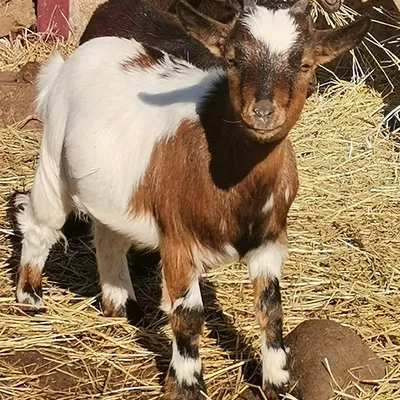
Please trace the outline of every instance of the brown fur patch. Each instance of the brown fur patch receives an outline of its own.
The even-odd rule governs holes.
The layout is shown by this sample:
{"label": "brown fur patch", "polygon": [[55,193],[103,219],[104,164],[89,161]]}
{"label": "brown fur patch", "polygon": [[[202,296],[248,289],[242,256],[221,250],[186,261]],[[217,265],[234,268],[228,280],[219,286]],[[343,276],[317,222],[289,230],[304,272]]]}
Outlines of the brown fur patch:
{"label": "brown fur patch", "polygon": [[103,313],[105,317],[125,317],[126,313],[124,309],[117,309],[112,302],[105,298],[102,298],[102,305]]}
{"label": "brown fur patch", "polygon": [[[252,247],[256,247],[268,238],[277,238],[286,226],[286,216],[291,203],[286,201],[284,194],[286,186],[290,188],[291,200],[296,195],[298,186],[295,159],[289,139],[273,144],[261,145],[248,138],[241,132],[235,131],[235,127],[225,133],[218,130],[206,133],[196,121],[183,120],[174,136],[156,145],[144,178],[130,201],[129,210],[132,215],[141,215],[148,213],[154,216],[160,227],[163,239],[161,250],[165,277],[172,302],[181,295],[181,291],[190,281],[194,272],[192,250],[200,244],[208,250],[220,251],[226,243],[232,244],[242,255]],[[266,215],[262,210],[271,193],[274,193],[274,208]],[[252,233],[248,230],[251,223],[253,228]]]}
{"label": "brown fur patch", "polygon": [[144,52],[146,53],[142,53],[134,57],[129,57],[128,59],[121,63],[121,68],[126,71],[130,71],[132,69],[137,69],[144,70],[149,69],[156,65],[158,61],[157,58],[148,51]]}
{"label": "brown fur patch", "polygon": [[[240,77],[236,69],[232,68],[228,69],[229,90],[230,96],[230,100],[236,119],[240,119],[241,108],[242,104],[241,100],[242,94],[241,96],[240,81]],[[254,89],[252,93],[254,97]]]}
{"label": "brown fur patch", "polygon": [[178,307],[171,316],[171,327],[175,336],[182,332],[191,335],[196,342],[198,342],[199,335],[202,335],[204,330],[204,312],[202,308],[196,309],[189,309]]}
{"label": "brown fur patch", "polygon": [[265,330],[268,325],[270,321],[269,317],[260,306],[260,299],[262,295],[264,290],[272,283],[271,279],[267,277],[260,277],[252,280],[255,307],[255,311],[256,319],[259,325],[261,330]]}
{"label": "brown fur patch", "polygon": [[36,296],[42,297],[42,276],[41,271],[37,267],[29,265],[30,264],[20,265],[19,272],[18,289],[25,293],[27,293],[33,296],[38,295]]}
{"label": "brown fur patch", "polygon": [[285,124],[288,130],[291,130],[298,120],[303,109],[307,95],[307,89],[310,83],[311,73],[306,73],[298,72],[296,81],[293,90],[291,99],[289,105],[286,110],[286,120]]}
{"label": "brown fur patch", "polygon": [[[183,296],[189,285],[193,277],[196,273],[189,250],[190,249],[166,239],[161,246],[161,253],[163,277],[163,282],[164,286],[163,291],[164,295],[170,300],[171,307],[177,299]],[[188,239],[190,244],[190,237],[184,238],[183,236],[183,240]]]}
{"label": "brown fur patch", "polygon": [[134,69],[139,69],[144,70],[150,68],[155,65],[155,61],[152,57],[147,54],[140,54],[139,56],[135,57],[131,57],[129,58],[121,64],[122,69],[129,71],[129,70]]}

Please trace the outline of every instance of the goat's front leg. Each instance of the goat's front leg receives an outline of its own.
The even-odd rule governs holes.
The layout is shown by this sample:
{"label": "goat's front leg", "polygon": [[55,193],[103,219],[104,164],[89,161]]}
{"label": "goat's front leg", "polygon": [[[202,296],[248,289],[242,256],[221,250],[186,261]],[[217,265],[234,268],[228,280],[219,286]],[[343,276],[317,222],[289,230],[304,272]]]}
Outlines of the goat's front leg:
{"label": "goat's front leg", "polygon": [[[204,325],[204,313],[202,299],[199,284],[198,275],[188,254],[178,251],[171,246],[161,251],[161,256],[163,272],[163,301],[162,308],[170,314],[170,320],[173,334],[172,351],[172,357],[165,385],[165,398],[171,400],[199,400],[204,398],[200,392],[205,391],[202,367],[199,352],[199,344]],[[168,248],[172,251],[169,255]]]}
{"label": "goat's front leg", "polygon": [[280,279],[281,267],[286,254],[286,237],[283,242],[278,240],[273,242],[269,242],[255,250],[249,252],[247,259],[250,276],[253,284],[256,318],[261,330],[261,348],[262,354],[263,388],[268,400],[278,399],[279,394],[289,382],[289,373],[287,356],[283,341],[282,329],[283,315],[279,283]]}

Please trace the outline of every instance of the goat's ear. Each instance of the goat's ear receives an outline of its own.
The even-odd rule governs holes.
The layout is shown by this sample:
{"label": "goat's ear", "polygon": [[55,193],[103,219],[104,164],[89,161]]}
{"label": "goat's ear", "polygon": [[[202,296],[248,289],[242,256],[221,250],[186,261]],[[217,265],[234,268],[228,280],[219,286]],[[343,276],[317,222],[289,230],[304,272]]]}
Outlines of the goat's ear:
{"label": "goat's ear", "polygon": [[357,46],[364,38],[367,34],[370,28],[371,22],[370,17],[364,16],[354,22],[343,27],[325,30],[317,30],[315,34],[315,38],[316,52],[315,52],[317,64],[325,64],[349,50],[350,50]]}
{"label": "goat's ear", "polygon": [[230,30],[230,25],[216,21],[201,13],[190,5],[184,0],[178,0],[176,7],[176,13],[183,27],[189,36],[203,44],[207,48],[215,55],[222,58],[222,52],[223,44]]}

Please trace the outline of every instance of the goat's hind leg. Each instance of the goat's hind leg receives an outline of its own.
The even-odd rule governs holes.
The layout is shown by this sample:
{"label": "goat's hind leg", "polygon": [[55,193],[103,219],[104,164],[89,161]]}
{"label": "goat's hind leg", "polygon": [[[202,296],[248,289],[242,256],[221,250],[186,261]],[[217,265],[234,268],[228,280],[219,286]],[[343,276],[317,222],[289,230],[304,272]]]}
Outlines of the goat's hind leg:
{"label": "goat's hind leg", "polygon": [[94,241],[96,249],[96,257],[102,291],[102,304],[104,315],[108,317],[127,317],[132,324],[138,323],[143,317],[143,312],[137,302],[130,276],[126,254],[132,244],[127,238],[113,231],[99,222],[94,222]]}
{"label": "goat's hind leg", "polygon": [[32,312],[38,311],[43,307],[42,292],[42,271],[51,248],[61,238],[61,230],[71,209],[65,185],[57,175],[52,170],[44,168],[43,161],[38,167],[31,193],[18,195],[15,202],[18,208],[17,217],[19,228],[22,234],[22,244],[21,257],[19,269],[16,296],[19,303],[27,305],[26,310]]}

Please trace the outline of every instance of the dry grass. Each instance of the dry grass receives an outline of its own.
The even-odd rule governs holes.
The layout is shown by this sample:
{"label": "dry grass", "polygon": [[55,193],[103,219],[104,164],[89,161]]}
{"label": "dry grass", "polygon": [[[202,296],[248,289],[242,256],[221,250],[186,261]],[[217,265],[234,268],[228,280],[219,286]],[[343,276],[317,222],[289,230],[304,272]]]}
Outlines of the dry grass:
{"label": "dry grass", "polygon": [[386,93],[394,90],[398,82],[397,74],[400,68],[399,48],[400,44],[400,15],[399,11],[394,4],[389,1],[383,0],[378,1],[368,0],[372,7],[367,7],[362,11],[357,11],[353,8],[343,3],[337,13],[330,14],[325,12],[319,4],[314,1],[313,6],[312,13],[314,20],[323,21],[327,27],[338,27],[346,25],[356,20],[362,14],[368,14],[372,19],[372,24],[370,32],[360,45],[356,49],[351,51],[351,57],[344,58],[351,61],[342,66],[342,70],[351,71],[351,77],[353,81],[358,81],[363,80],[366,76],[371,75],[372,79],[383,78],[379,80],[380,85],[384,84]]}
{"label": "dry grass", "polygon": [[[400,221],[399,148],[395,149],[393,139],[380,131],[383,103],[379,95],[362,84],[339,82],[321,95],[315,95],[309,100],[301,120],[292,135],[297,155],[301,189],[289,217],[290,256],[284,270],[283,295],[286,333],[303,321],[312,318],[329,318],[353,328],[375,352],[389,364],[388,378],[376,383],[372,391],[359,394],[359,400],[398,400],[400,396],[400,268]],[[160,393],[160,379],[168,364],[170,331],[165,319],[157,311],[158,283],[156,274],[135,277],[135,283],[140,303],[147,305],[148,329],[131,328],[124,320],[104,318],[96,307],[98,290],[93,253],[86,237],[71,238],[66,254],[62,245],[55,246],[48,263],[44,285],[46,314],[30,317],[21,314],[14,300],[13,275],[18,262],[20,237],[14,231],[10,198],[14,191],[30,189],[39,148],[41,130],[21,130],[9,127],[0,131],[0,300],[0,399],[85,399],[102,397],[108,399],[155,399]],[[203,286],[207,311],[207,327],[201,349],[210,399],[234,400],[247,388],[252,359],[260,359],[258,330],[254,321],[251,290],[245,266],[240,265],[219,266],[206,274]],[[0,42],[0,70],[14,69],[37,54],[42,61],[53,47],[42,42],[8,45],[4,40]],[[63,46],[62,50],[67,53],[71,48]]]}

